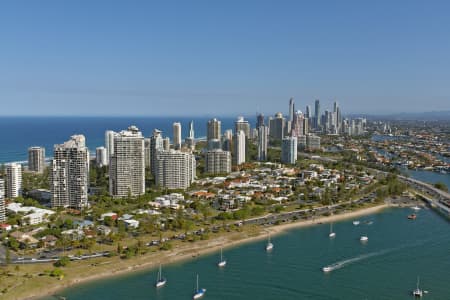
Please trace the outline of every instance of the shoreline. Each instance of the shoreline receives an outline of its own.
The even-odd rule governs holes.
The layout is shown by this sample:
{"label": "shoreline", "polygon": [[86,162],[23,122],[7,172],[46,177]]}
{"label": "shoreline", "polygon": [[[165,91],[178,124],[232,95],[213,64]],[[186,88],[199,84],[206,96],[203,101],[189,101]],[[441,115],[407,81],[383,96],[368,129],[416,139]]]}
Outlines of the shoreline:
{"label": "shoreline", "polygon": [[[378,205],[340,214],[328,216],[320,217],[310,220],[303,220],[274,226],[266,228],[262,227],[256,235],[250,236],[239,233],[235,241],[232,235],[218,237],[211,240],[197,242],[189,247],[184,247],[176,248],[168,252],[145,255],[135,260],[144,260],[143,262],[131,261],[123,261],[126,268],[116,269],[110,269],[100,273],[91,276],[74,278],[64,283],[50,287],[44,290],[39,290],[41,293],[31,290],[29,295],[24,295],[24,300],[34,300],[55,295],[66,289],[77,285],[114,277],[121,276],[135,272],[149,270],[153,269],[159,265],[159,260],[164,260],[166,265],[177,263],[196,258],[219,251],[222,246],[224,249],[233,248],[249,243],[261,240],[266,239],[268,233],[274,236],[296,228],[302,228],[317,225],[324,223],[334,222],[377,213],[387,208],[392,206],[385,203]],[[161,254],[159,258],[157,254]]]}

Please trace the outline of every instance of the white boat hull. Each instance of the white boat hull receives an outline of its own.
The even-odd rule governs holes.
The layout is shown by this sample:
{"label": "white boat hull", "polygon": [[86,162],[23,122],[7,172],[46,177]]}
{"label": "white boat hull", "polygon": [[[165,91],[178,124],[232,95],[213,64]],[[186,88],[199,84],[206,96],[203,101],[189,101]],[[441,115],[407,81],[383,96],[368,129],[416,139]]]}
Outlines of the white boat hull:
{"label": "white boat hull", "polygon": [[225,267],[226,265],[226,261],[222,261],[218,263],[218,267]]}

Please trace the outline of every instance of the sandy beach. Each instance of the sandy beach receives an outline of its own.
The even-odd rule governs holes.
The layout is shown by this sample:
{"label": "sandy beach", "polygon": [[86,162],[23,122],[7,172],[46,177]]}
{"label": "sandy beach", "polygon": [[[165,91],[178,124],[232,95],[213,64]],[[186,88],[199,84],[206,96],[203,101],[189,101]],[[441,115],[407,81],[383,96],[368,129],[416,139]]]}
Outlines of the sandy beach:
{"label": "sandy beach", "polygon": [[[87,273],[81,273],[76,276],[71,274],[60,281],[54,279],[50,284],[46,283],[44,288],[37,285],[33,288],[26,288],[19,294],[3,295],[5,300],[12,299],[38,299],[45,296],[53,295],[67,288],[78,284],[128,273],[139,270],[150,269],[159,265],[159,262],[163,261],[165,265],[195,258],[207,254],[219,251],[221,247],[225,248],[236,247],[245,243],[248,243],[267,238],[267,234],[276,235],[291,229],[296,228],[316,225],[320,223],[334,222],[346,219],[352,219],[360,216],[374,214],[388,207],[387,203],[363,209],[325,217],[319,217],[313,220],[300,221],[269,227],[258,227],[257,231],[249,234],[248,232],[235,232],[223,235],[213,239],[191,243],[183,244],[167,252],[160,251],[148,254],[127,260],[123,260],[117,257],[99,259],[96,264],[92,264],[88,268],[85,264],[84,269],[90,269]],[[77,269],[77,263],[73,263],[70,268]]]}

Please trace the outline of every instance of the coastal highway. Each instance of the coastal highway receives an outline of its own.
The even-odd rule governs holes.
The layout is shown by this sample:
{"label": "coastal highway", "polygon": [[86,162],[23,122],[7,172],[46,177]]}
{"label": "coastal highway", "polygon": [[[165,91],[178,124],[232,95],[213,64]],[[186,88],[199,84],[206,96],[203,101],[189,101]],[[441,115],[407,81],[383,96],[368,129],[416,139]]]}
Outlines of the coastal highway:
{"label": "coastal highway", "polygon": [[354,201],[348,201],[327,206],[323,206],[315,208],[309,209],[302,209],[289,212],[282,213],[276,214],[270,214],[260,217],[243,220],[242,221],[243,224],[261,225],[271,225],[277,222],[283,222],[290,221],[296,219],[305,219],[312,218],[315,216],[319,216],[334,212],[337,209],[353,203],[357,204],[374,202],[376,198],[376,193],[374,192],[366,196]]}
{"label": "coastal highway", "polygon": [[[49,258],[44,258],[18,257],[17,259],[11,260],[12,265],[13,264],[26,264],[45,263],[54,262],[58,261],[61,257],[57,256]],[[87,255],[75,256],[68,256],[71,261],[84,260],[100,257],[109,256],[109,252],[107,251],[103,251],[105,252],[99,252]]]}

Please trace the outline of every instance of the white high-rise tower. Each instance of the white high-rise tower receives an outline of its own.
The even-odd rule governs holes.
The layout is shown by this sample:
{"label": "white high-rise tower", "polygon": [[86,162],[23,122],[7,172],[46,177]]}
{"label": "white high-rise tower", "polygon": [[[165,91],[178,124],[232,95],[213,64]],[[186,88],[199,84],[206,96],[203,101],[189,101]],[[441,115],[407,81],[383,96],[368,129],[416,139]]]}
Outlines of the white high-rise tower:
{"label": "white high-rise tower", "polygon": [[6,180],[7,178],[6,187],[6,197],[10,199],[16,198],[20,196],[22,193],[22,167],[20,164],[16,163],[11,163],[6,166]]}
{"label": "white high-rise tower", "polygon": [[42,173],[44,172],[45,168],[45,148],[41,147],[38,147],[34,146],[36,147],[30,147],[28,150],[28,170],[33,172]]}
{"label": "white high-rise tower", "polygon": [[54,157],[51,164],[51,185],[52,197],[51,201],[52,207],[70,207],[78,209],[87,206],[88,196],[89,164],[89,152],[85,144],[85,137],[82,135],[73,135],[70,140],[58,145],[54,145]]}
{"label": "white high-rise tower", "polygon": [[246,137],[245,133],[241,130],[237,132],[236,131],[234,142],[234,156],[233,158],[234,164],[239,165],[246,162]]}
{"label": "white high-rise tower", "polygon": [[114,153],[111,158],[109,172],[109,188],[110,194],[114,197],[121,197],[141,195],[145,193],[145,170],[144,147],[144,138],[142,134],[136,126],[130,126],[128,130],[124,130],[117,134],[114,139]]}
{"label": "white high-rise tower", "polygon": [[173,146],[175,150],[177,150],[181,149],[181,143],[182,139],[181,138],[181,123],[177,122],[176,122],[174,123],[173,124]]}

